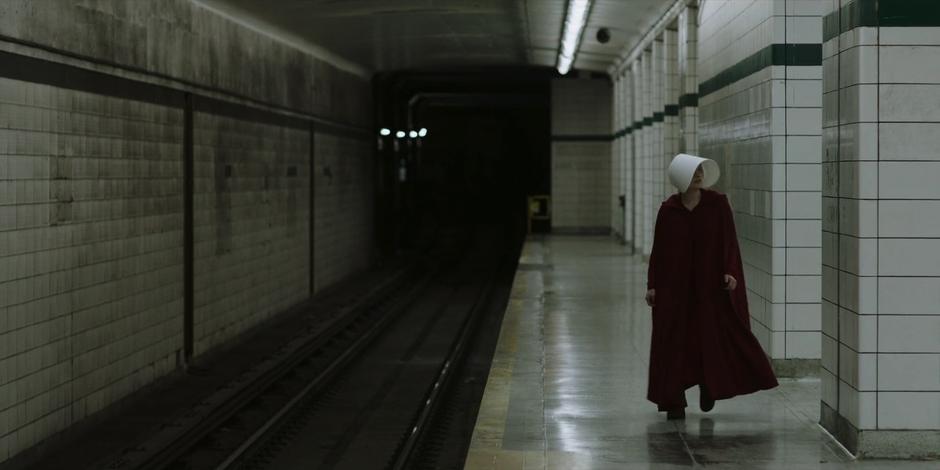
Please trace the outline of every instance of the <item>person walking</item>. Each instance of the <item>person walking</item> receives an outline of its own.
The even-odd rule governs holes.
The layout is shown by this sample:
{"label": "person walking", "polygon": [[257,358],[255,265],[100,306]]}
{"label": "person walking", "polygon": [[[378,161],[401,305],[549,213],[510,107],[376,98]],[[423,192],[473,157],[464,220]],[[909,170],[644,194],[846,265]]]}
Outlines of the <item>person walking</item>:
{"label": "person walking", "polygon": [[646,301],[652,309],[652,335],[647,398],[671,419],[684,419],[686,406],[685,391],[697,384],[700,388],[700,409],[710,411],[716,401],[775,387],[778,383],[765,353],[751,331],[742,264],[731,207],[725,194],[708,189],[718,181],[721,171],[713,160],[680,153],[672,161],[668,169],[669,180],[679,191],[662,203],[657,216],[652,250],[649,261]]}

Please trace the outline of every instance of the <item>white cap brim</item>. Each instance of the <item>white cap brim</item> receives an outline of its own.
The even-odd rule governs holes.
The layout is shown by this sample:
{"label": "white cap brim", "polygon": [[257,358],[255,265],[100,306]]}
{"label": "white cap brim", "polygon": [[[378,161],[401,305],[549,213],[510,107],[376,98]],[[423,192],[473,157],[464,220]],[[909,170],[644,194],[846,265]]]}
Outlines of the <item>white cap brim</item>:
{"label": "white cap brim", "polygon": [[668,168],[668,175],[671,182],[680,192],[685,192],[691,183],[697,168],[701,165],[703,169],[704,175],[702,186],[706,188],[714,185],[720,179],[720,169],[717,163],[713,160],[687,154],[678,154],[673,159]]}

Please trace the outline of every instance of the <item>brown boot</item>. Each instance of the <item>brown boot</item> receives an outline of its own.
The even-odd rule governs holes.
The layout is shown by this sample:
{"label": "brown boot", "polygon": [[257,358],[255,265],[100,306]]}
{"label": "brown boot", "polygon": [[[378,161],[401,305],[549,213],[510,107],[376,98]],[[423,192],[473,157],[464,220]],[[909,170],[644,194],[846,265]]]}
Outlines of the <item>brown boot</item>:
{"label": "brown boot", "polygon": [[685,412],[684,408],[676,408],[678,409],[668,410],[667,413],[667,420],[674,420],[685,419]]}

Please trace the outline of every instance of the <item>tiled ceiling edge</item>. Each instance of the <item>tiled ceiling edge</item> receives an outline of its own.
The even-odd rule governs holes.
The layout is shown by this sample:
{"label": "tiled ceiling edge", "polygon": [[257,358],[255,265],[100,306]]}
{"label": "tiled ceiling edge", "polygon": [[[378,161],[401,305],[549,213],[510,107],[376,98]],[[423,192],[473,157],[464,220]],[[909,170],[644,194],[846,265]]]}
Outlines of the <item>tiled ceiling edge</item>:
{"label": "tiled ceiling edge", "polygon": [[663,31],[668,24],[676,19],[684,7],[691,6],[698,6],[698,0],[676,0],[665,9],[656,22],[652,24],[645,34],[635,43],[624,48],[619,59],[614,62],[607,70],[608,75],[615,76],[623,71],[654,39],[659,34]]}

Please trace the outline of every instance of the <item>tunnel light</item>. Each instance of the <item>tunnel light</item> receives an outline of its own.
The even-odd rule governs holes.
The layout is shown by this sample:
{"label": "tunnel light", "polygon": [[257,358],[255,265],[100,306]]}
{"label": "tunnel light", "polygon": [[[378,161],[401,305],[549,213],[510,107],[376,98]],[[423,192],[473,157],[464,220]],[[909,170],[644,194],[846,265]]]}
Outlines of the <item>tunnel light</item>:
{"label": "tunnel light", "polygon": [[412,138],[417,138],[418,136],[418,132],[413,130],[409,132],[409,137]]}
{"label": "tunnel light", "polygon": [[424,137],[426,136],[428,132],[426,128],[421,128],[418,132],[418,136],[420,137]]}
{"label": "tunnel light", "polygon": [[391,130],[387,128],[381,128],[380,131],[380,135],[385,136],[387,136],[391,134]]}
{"label": "tunnel light", "polygon": [[576,55],[582,34],[587,21],[588,12],[590,8],[590,0],[569,0],[566,17],[564,23],[562,37],[559,49],[557,68],[558,72],[563,75],[569,71]]}
{"label": "tunnel light", "polygon": [[405,137],[406,135],[407,134],[403,131],[397,131],[396,133],[396,137],[400,139]]}

